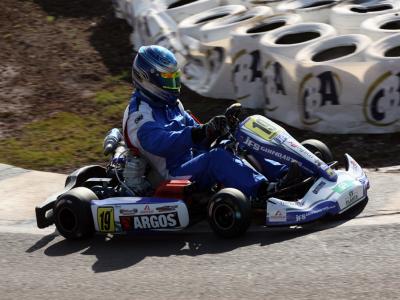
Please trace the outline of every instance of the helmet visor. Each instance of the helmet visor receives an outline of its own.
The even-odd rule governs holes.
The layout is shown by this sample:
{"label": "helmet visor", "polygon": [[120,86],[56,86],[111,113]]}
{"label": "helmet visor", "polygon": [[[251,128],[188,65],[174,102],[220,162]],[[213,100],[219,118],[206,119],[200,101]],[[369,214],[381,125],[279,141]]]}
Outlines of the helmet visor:
{"label": "helmet visor", "polygon": [[180,91],[181,85],[180,75],[181,75],[180,71],[175,71],[177,72],[169,73],[161,73],[161,85],[163,89],[176,91]]}

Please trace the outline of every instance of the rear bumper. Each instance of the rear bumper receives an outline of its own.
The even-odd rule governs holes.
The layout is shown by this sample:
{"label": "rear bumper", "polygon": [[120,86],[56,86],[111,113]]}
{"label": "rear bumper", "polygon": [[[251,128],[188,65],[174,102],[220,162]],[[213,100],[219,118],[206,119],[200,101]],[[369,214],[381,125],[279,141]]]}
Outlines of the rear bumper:
{"label": "rear bumper", "polygon": [[46,201],[39,205],[35,207],[36,219],[37,224],[38,228],[42,229],[52,225],[54,223],[53,212],[53,208],[57,200],[57,196],[50,196]]}

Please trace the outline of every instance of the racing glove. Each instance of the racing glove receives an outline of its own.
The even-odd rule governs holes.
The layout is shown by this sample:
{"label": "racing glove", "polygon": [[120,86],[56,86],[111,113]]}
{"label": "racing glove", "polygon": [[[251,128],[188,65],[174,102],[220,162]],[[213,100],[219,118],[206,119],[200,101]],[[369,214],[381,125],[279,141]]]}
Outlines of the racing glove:
{"label": "racing glove", "polygon": [[234,103],[226,109],[225,114],[228,124],[231,129],[234,129],[237,125],[238,123],[242,121],[246,118],[246,114],[245,110],[240,103]]}
{"label": "racing glove", "polygon": [[218,115],[209,120],[208,122],[198,127],[193,127],[191,133],[193,142],[198,144],[205,140],[211,142],[220,136],[224,135],[229,132],[228,123],[226,117],[222,115]]}

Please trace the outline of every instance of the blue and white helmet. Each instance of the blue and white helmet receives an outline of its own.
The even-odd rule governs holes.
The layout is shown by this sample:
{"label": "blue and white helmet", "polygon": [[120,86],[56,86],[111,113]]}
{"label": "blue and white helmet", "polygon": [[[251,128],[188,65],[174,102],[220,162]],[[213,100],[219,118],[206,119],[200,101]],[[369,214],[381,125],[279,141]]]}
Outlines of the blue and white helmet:
{"label": "blue and white helmet", "polygon": [[152,45],[150,46],[144,46],[140,47],[133,63],[132,72],[132,77],[135,87],[157,105],[175,105],[179,96],[181,87],[180,76],[180,72],[177,61],[173,53],[167,49],[160,46]]}

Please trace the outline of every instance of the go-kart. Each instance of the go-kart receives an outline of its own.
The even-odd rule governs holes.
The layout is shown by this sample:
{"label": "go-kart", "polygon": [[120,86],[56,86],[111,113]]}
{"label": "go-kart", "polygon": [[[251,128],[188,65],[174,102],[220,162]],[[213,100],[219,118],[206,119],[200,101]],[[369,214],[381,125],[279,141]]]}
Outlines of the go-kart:
{"label": "go-kart", "polygon": [[[266,160],[272,160],[289,166],[294,160],[301,169],[304,176],[293,185],[274,191],[262,199],[248,199],[241,191],[231,188],[224,188],[218,184],[208,191],[199,190],[195,183],[187,180],[169,180],[151,184],[155,187],[143,194],[133,192],[124,188],[124,161],[115,156],[116,147],[106,150],[114,154],[107,167],[97,166],[86,166],[75,171],[67,177],[64,191],[52,197],[36,208],[37,227],[43,228],[54,224],[61,235],[68,239],[76,239],[90,236],[96,232],[106,234],[120,234],[137,232],[182,230],[201,220],[207,218],[213,231],[221,237],[234,237],[245,233],[252,221],[264,226],[288,226],[304,224],[327,217],[340,218],[350,212],[364,207],[368,201],[367,192],[369,185],[368,178],[359,165],[349,154],[345,155],[347,165],[345,170],[336,170],[329,147],[317,140],[308,140],[300,143],[279,125],[260,115],[252,115],[242,121],[230,122],[229,132],[215,141],[213,147],[223,147],[239,156],[251,167],[262,173],[267,166]],[[117,139],[119,147],[125,147],[122,139]]]}

